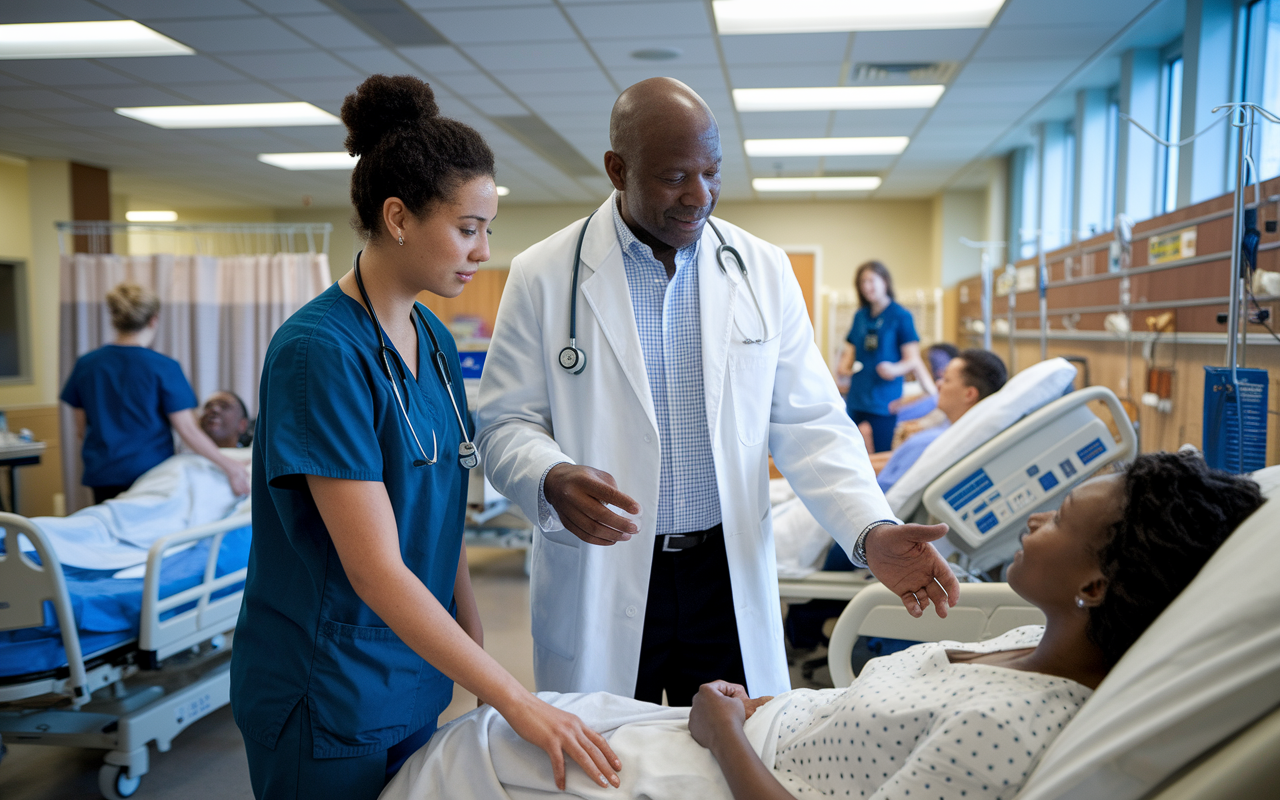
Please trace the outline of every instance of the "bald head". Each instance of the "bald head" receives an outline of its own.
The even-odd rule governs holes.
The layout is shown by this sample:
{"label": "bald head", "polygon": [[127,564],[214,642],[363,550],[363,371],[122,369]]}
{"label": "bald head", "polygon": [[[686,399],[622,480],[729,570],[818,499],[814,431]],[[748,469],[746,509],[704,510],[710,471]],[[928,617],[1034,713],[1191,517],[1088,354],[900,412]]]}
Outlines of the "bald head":
{"label": "bald head", "polygon": [[624,90],[613,106],[610,121],[610,148],[624,157],[631,155],[649,138],[670,136],[674,131],[699,137],[714,136],[718,141],[718,126],[710,109],[700,96],[684,83],[671,78],[659,77],[642,81]]}
{"label": "bald head", "polygon": [[665,263],[673,258],[674,251],[696,242],[719,197],[721,156],[718,127],[708,106],[689,86],[670,78],[654,78],[632,85],[621,94],[612,110],[610,125],[611,150],[605,154],[606,173],[619,193],[619,205],[624,220],[640,240],[654,249],[655,256]]}

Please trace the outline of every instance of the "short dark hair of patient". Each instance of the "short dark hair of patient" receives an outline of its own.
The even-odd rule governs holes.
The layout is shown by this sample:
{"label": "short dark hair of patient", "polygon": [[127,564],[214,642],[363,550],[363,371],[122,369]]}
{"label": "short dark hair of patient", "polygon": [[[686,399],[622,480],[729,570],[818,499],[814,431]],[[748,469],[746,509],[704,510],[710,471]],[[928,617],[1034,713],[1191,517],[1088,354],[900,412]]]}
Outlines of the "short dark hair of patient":
{"label": "short dark hair of patient", "polygon": [[343,145],[352,156],[360,156],[351,179],[351,199],[356,212],[353,223],[362,235],[372,240],[380,235],[382,208],[387,197],[400,197],[408,211],[419,219],[432,203],[449,199],[458,186],[476,177],[494,175],[494,154],[478,132],[466,124],[439,115],[439,109],[430,86],[416,77],[374,74],[344,99],[340,115],[349,132]]}
{"label": "short dark hair of patient", "polygon": [[1265,501],[1257,484],[1250,479],[1210,468],[1196,451],[1139,455],[1124,474],[1125,507],[1121,519],[1111,527],[1109,541],[1099,551],[1099,561],[1108,585],[1102,604],[1090,609],[1089,635],[1112,666],[1196,575],[1227,537]]}
{"label": "short dark hair of patient", "polygon": [[977,389],[980,400],[1000,390],[1007,381],[1007,370],[1003,361],[995,354],[984,349],[971,348],[960,352],[957,357],[962,361],[963,367],[961,371],[966,385]]}

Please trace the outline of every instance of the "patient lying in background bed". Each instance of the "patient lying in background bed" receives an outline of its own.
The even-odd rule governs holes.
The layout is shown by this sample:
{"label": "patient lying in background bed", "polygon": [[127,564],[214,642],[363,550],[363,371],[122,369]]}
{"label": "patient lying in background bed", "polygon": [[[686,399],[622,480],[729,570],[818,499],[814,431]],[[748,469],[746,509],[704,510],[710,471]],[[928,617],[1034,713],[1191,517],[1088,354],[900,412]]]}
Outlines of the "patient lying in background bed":
{"label": "patient lying in background bed", "polygon": [[[545,700],[573,712],[605,736],[622,762],[620,791],[602,787],[572,766],[566,779],[570,795],[583,797],[744,798],[783,798],[827,795],[876,797],[1013,798],[1045,750],[1133,642],[1192,579],[1229,534],[1264,502],[1257,485],[1247,479],[1209,470],[1194,452],[1140,456],[1126,473],[1095,478],[1074,489],[1057,513],[1034,515],[1009,573],[1009,586],[1046,613],[1047,625],[1020,628],[982,644],[926,643],[871,663],[848,689],[790,691],[776,698],[748,699],[742,687],[720,682],[703,686],[691,710],[666,708],[608,695],[541,695]],[[522,798],[555,791],[553,772],[542,751],[520,740],[491,708],[484,707],[442,728],[385,789],[382,800],[447,796],[457,798]]]}

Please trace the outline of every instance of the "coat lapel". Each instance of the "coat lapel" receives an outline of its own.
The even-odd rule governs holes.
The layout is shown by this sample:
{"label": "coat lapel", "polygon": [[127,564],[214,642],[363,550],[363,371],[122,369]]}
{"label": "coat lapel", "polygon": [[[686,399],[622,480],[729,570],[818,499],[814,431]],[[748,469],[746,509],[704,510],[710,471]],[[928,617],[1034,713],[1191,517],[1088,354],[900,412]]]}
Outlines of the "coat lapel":
{"label": "coat lapel", "polygon": [[718,429],[734,310],[740,277],[736,272],[722,273],[717,264],[716,249],[721,242],[707,224],[699,243],[698,254],[699,300],[702,349],[703,381],[708,427],[714,440]]}
{"label": "coat lapel", "polygon": [[[614,201],[612,195],[590,221],[582,252],[581,291],[611,349],[619,362],[631,388],[640,400],[652,429],[657,432],[656,416],[623,261],[610,205]],[[588,353],[587,371],[594,369],[590,359],[594,354]]]}

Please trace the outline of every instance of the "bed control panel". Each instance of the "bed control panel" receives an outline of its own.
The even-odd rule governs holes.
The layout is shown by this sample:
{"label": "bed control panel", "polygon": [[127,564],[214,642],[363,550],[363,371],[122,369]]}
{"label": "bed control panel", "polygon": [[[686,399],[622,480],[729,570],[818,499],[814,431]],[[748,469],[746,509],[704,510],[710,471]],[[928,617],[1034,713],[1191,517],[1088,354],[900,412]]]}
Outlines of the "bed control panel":
{"label": "bed control panel", "polygon": [[[1057,509],[1067,492],[1108,464],[1136,453],[1136,438],[1117,398],[1105,387],[1090,387],[1053,402],[1014,425],[966,457],[931,484],[923,499],[931,515],[950,525],[949,541],[971,557],[971,568],[982,569],[1011,557],[1028,517],[1036,511]],[[1095,400],[1105,401],[1121,434],[1118,442],[1105,422],[1085,404]]]}

